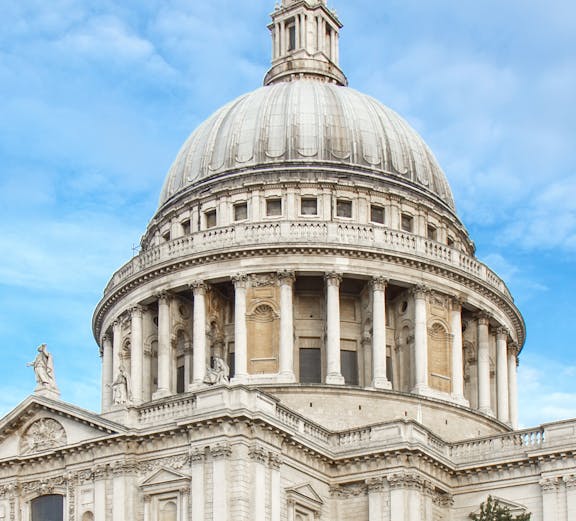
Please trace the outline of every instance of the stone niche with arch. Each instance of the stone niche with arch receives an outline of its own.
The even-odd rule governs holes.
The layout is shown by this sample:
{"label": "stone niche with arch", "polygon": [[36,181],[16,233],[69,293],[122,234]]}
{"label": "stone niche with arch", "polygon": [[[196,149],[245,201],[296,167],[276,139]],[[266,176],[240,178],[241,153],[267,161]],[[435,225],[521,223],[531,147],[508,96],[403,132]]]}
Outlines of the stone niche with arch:
{"label": "stone niche with arch", "polygon": [[187,521],[189,518],[189,502],[190,476],[166,467],[162,467],[153,473],[141,483],[140,487],[144,502],[144,521]]}
{"label": "stone niche with arch", "polygon": [[246,324],[248,336],[248,372],[253,375],[264,374],[273,374],[278,372],[280,319],[279,287],[274,276],[260,276],[253,278],[247,292]]}

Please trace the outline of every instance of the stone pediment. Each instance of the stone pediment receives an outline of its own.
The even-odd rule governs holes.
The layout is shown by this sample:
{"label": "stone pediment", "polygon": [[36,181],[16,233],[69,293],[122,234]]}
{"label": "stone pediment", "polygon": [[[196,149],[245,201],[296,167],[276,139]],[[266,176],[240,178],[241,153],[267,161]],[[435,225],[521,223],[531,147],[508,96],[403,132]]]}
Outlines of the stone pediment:
{"label": "stone pediment", "polygon": [[307,503],[311,503],[319,506],[324,503],[321,498],[309,483],[304,484],[286,489],[287,495],[293,499],[299,500],[303,500]]}
{"label": "stone pediment", "polygon": [[[513,502],[509,500],[504,499],[497,496],[492,496],[492,499],[498,504],[503,507],[508,508],[511,514],[516,515],[523,514],[527,512],[527,508],[521,504]],[[478,515],[481,511],[481,507],[478,507],[475,511],[470,514]]]}
{"label": "stone pediment", "polygon": [[125,428],[98,415],[62,401],[33,394],[0,420],[0,459],[10,459],[51,452],[63,447],[74,445],[104,437],[125,432]]}
{"label": "stone pediment", "polygon": [[145,488],[150,487],[155,487],[159,485],[173,484],[173,483],[182,481],[183,480],[190,480],[190,476],[183,474],[167,467],[163,467],[153,473],[147,478],[142,482],[141,487]]}

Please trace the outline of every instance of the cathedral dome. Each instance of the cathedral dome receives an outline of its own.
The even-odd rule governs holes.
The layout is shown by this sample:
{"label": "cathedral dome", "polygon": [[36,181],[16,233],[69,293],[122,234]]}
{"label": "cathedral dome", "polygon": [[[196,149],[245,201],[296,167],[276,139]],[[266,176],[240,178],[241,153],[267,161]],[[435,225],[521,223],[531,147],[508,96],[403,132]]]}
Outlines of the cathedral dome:
{"label": "cathedral dome", "polygon": [[451,191],[445,176],[428,146],[409,124],[396,113],[376,100],[351,88],[311,79],[302,79],[269,85],[242,96],[220,109],[192,133],[180,151],[166,178],[160,199],[160,207],[175,196],[204,181],[279,164],[288,165],[305,164],[309,167],[349,169],[375,177],[379,177],[394,185],[407,186],[412,190],[432,196],[453,211],[454,203]]}

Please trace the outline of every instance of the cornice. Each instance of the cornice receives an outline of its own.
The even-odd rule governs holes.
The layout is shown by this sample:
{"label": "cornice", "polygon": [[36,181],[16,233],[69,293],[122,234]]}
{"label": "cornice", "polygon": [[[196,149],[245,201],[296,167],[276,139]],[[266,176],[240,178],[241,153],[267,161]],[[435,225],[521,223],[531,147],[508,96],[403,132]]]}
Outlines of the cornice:
{"label": "cornice", "polygon": [[409,267],[451,280],[488,299],[498,308],[504,311],[514,325],[520,346],[525,342],[525,323],[513,301],[501,292],[480,279],[456,267],[403,252],[379,251],[365,246],[361,249],[344,246],[328,245],[286,245],[242,247],[198,254],[169,260],[159,265],[141,271],[129,278],[100,301],[93,316],[93,330],[95,338],[100,338],[104,317],[109,309],[132,291],[164,276],[197,266],[203,266],[218,262],[250,257],[278,257],[282,255],[343,255],[351,258],[368,259]]}

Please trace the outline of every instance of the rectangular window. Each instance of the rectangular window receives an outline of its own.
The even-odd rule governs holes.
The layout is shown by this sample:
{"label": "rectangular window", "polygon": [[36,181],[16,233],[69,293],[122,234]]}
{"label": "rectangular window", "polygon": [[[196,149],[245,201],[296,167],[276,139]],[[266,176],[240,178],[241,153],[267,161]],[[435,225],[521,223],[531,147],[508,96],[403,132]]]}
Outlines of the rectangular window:
{"label": "rectangular window", "polygon": [[217,218],[216,209],[205,212],[205,220],[206,228],[211,228],[216,227],[217,223]]}
{"label": "rectangular window", "polygon": [[358,378],[358,370],[357,351],[341,351],[341,365],[342,375],[347,385],[352,385],[356,386],[359,385]]}
{"label": "rectangular window", "polygon": [[181,221],[182,231],[183,235],[190,235],[191,229],[191,223],[189,219],[182,222]]}
{"label": "rectangular window", "polygon": [[337,217],[352,218],[352,202],[347,200],[337,200],[336,207],[336,213]]}
{"label": "rectangular window", "polygon": [[306,216],[314,216],[318,215],[318,206],[316,198],[301,198],[301,215]]}
{"label": "rectangular window", "polygon": [[385,212],[383,206],[371,205],[371,222],[379,224],[384,224],[385,220]]}
{"label": "rectangular window", "polygon": [[296,49],[296,29],[295,25],[290,25],[288,28],[288,34],[289,40],[288,51],[292,51]]}
{"label": "rectangular window", "polygon": [[436,241],[437,239],[437,230],[435,226],[429,224],[427,227],[427,238],[430,240]]}
{"label": "rectangular window", "polygon": [[165,242],[169,242],[171,238],[171,235],[169,231],[162,235],[162,237]]}
{"label": "rectangular window", "polygon": [[279,198],[275,198],[273,199],[268,199],[266,202],[266,215],[270,217],[282,216],[282,200]]}
{"label": "rectangular window", "polygon": [[247,214],[248,208],[246,201],[241,203],[238,203],[234,205],[234,221],[240,221],[247,220],[248,216]]}
{"label": "rectangular window", "polygon": [[185,367],[180,365],[177,369],[177,394],[181,394],[186,392],[185,379]]}
{"label": "rectangular window", "polygon": [[447,245],[452,248],[455,246],[455,242],[453,238],[449,236],[448,235],[447,241]]}
{"label": "rectangular window", "polygon": [[404,231],[409,232],[413,232],[413,217],[407,214],[402,214],[401,217],[401,229]]}
{"label": "rectangular window", "polygon": [[322,383],[321,366],[321,350],[318,348],[299,348],[299,360],[300,382],[303,383]]}

